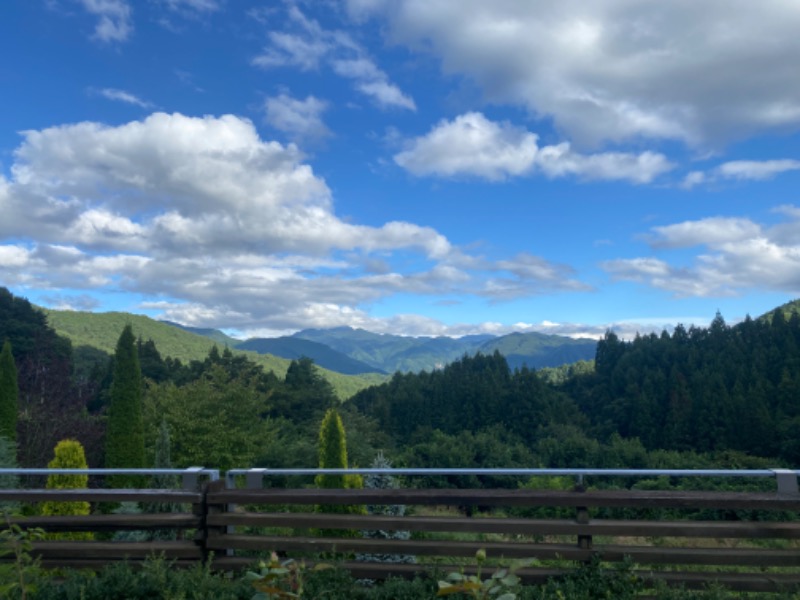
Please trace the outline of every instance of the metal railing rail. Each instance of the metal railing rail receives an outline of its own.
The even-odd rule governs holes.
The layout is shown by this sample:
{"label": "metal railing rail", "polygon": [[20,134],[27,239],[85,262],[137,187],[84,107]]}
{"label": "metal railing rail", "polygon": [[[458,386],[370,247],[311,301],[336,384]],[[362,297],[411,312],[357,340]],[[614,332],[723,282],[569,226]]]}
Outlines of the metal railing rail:
{"label": "metal railing rail", "polygon": [[656,477],[660,476],[681,477],[728,477],[775,478],[778,493],[798,494],[798,478],[799,470],[777,468],[771,469],[651,469],[539,468],[530,469],[518,468],[496,468],[492,469],[478,468],[398,468],[386,469],[364,468],[342,469],[298,468],[253,468],[228,470],[225,475],[225,486],[230,489],[235,487],[236,478],[244,475],[247,488],[261,487],[264,476],[314,476],[323,474],[338,475],[381,475],[404,476],[480,475],[487,476],[574,476],[578,484],[582,484],[586,476],[615,477]]}
{"label": "metal railing rail", "polygon": [[209,481],[218,481],[220,477],[220,470],[197,466],[180,469],[161,469],[153,468],[143,469],[121,468],[90,468],[84,469],[62,468],[0,468],[0,476],[8,475],[13,476],[38,476],[61,475],[78,475],[99,476],[122,475],[157,476],[181,476],[182,489],[193,489],[197,487],[201,477],[207,477]]}

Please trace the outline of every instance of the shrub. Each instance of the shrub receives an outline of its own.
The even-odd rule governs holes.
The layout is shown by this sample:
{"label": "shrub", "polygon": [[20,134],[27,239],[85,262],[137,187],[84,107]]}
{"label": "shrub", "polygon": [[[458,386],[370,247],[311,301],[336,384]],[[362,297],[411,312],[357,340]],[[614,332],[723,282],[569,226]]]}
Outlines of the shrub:
{"label": "shrub", "polygon": [[[87,465],[83,447],[78,441],[66,439],[59,442],[56,446],[54,452],[54,459],[48,464],[48,468],[55,469],[86,469]],[[78,501],[49,501],[43,503],[41,510],[42,515],[51,516],[86,515],[90,514],[90,506],[88,502]],[[50,489],[69,489],[84,488],[88,486],[88,475],[76,474],[53,474],[48,476],[46,487]],[[93,539],[93,535],[89,532],[73,532],[71,533],[55,533],[46,535],[48,539],[59,539],[86,540]]]}

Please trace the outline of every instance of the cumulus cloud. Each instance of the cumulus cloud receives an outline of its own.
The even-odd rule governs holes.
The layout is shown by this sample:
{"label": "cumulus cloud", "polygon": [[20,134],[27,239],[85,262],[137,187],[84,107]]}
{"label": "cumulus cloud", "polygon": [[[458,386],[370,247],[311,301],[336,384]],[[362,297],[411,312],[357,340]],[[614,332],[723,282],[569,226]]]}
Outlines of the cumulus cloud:
{"label": "cumulus cloud", "polygon": [[0,178],[0,279],[10,285],[66,291],[73,297],[95,289],[132,291],[152,304],[171,299],[163,308],[168,318],[189,324],[242,329],[271,328],[277,330],[356,323],[364,305],[397,294],[427,295],[436,298],[463,294],[499,300],[552,291],[585,289],[570,268],[525,254],[499,261],[468,255],[432,227],[401,221],[369,226],[345,221],[336,215],[332,195],[324,180],[315,174],[296,147],[261,139],[251,121],[230,115],[198,118],[157,112],[144,119],[117,126],[86,122],[23,132],[24,140],[14,153],[10,179]]}
{"label": "cumulus cloud", "polygon": [[472,112],[458,116],[452,121],[443,120],[427,134],[411,141],[406,149],[394,156],[395,162],[417,176],[431,175],[447,177],[462,176],[474,176],[494,181],[540,172],[549,177],[575,176],[589,180],[625,180],[635,183],[648,183],[674,167],[664,155],[651,152],[636,154],[617,152],[582,154],[574,151],[568,143],[539,147],[537,134],[504,122],[499,123],[489,120],[482,113]]}
{"label": "cumulus cloud", "polygon": [[289,135],[293,139],[298,140],[309,139],[313,140],[330,136],[331,132],[325,125],[322,119],[322,115],[327,108],[327,103],[313,96],[308,96],[303,100],[296,99],[286,94],[281,94],[277,96],[267,98],[264,105],[265,119],[270,126]]}
{"label": "cumulus cloud", "polygon": [[731,141],[764,132],[794,130],[800,126],[800,80],[796,76],[796,58],[800,52],[800,12],[796,3],[783,0],[723,0],[640,3],[618,0],[566,0],[556,3],[468,0],[456,3],[435,3],[414,1],[349,0],[350,15],[360,24],[370,18],[379,19],[391,42],[432,55],[445,74],[464,77],[475,84],[488,102],[513,104],[527,108],[534,117],[548,117],[571,139],[582,145],[636,139],[678,140],[695,147],[718,147]]}
{"label": "cumulus cloud", "polygon": [[85,10],[99,19],[93,37],[103,42],[121,42],[126,41],[133,31],[131,6],[123,0],[79,0]]}
{"label": "cumulus cloud", "polygon": [[286,29],[267,32],[268,44],[261,53],[252,60],[253,65],[267,69],[281,67],[296,67],[306,71],[316,70],[325,64],[341,77],[353,80],[355,89],[368,97],[382,109],[395,108],[416,111],[416,106],[412,97],[406,94],[395,84],[391,82],[389,76],[375,64],[362,47],[348,33],[337,30],[326,30],[316,20],[310,19],[296,6],[292,5],[287,10]]}
{"label": "cumulus cloud", "polygon": [[654,249],[667,250],[699,246],[703,248],[691,264],[680,266],[668,263],[665,259],[653,257],[623,258],[604,262],[601,266],[615,279],[633,281],[670,291],[679,296],[731,296],[752,289],[780,291],[796,294],[800,291],[800,211],[784,206],[778,211],[787,218],[776,225],[766,226],[744,218],[715,217],[653,228],[646,238]]}

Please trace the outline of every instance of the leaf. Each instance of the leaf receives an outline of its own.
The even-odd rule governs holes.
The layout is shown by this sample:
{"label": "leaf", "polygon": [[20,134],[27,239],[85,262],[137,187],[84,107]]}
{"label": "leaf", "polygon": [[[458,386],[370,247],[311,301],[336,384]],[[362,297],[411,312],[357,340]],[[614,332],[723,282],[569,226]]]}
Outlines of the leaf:
{"label": "leaf", "polygon": [[517,596],[516,594],[509,592],[506,593],[496,598],[495,600],[516,600]]}

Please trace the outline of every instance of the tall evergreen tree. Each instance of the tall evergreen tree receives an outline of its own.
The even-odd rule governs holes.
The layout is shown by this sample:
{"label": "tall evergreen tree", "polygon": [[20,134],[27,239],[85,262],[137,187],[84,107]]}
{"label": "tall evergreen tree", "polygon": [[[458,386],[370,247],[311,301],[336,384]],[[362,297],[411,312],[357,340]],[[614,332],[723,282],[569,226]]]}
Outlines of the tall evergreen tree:
{"label": "tall evergreen tree", "polygon": [[[320,429],[319,440],[319,468],[330,469],[348,469],[346,442],[346,433],[340,416],[335,409],[329,409],[324,416]],[[315,479],[315,483],[320,488],[363,488],[363,482],[359,475],[346,475],[320,474]],[[363,506],[332,505],[319,505],[317,511],[325,513],[341,513],[360,514],[364,512]],[[318,533],[325,535],[356,536],[358,532],[351,530],[323,530]]]}
{"label": "tall evergreen tree", "polygon": [[[107,468],[145,468],[145,462],[143,412],[143,385],[135,338],[130,323],[123,330],[118,341],[114,357],[114,371],[110,394],[110,402],[107,429],[105,464]],[[136,485],[136,481],[130,478],[116,476],[109,478],[109,484],[113,487],[124,487]]]}
{"label": "tall evergreen tree", "polygon": [[7,437],[10,441],[15,442],[17,437],[18,398],[19,391],[16,364],[15,364],[10,341],[6,339],[0,352],[0,436]]}

